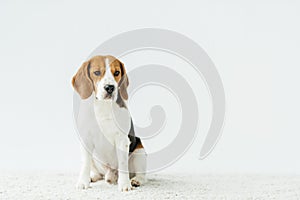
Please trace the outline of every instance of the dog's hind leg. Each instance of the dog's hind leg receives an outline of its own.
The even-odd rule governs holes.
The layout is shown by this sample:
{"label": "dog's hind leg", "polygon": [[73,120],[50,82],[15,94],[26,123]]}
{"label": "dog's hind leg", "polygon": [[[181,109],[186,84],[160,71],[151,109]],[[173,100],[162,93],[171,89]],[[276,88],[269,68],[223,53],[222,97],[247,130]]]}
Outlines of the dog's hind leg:
{"label": "dog's hind leg", "polygon": [[91,182],[98,182],[96,181],[102,180],[104,179],[104,175],[99,172],[95,165],[94,161],[92,159],[91,168]]}

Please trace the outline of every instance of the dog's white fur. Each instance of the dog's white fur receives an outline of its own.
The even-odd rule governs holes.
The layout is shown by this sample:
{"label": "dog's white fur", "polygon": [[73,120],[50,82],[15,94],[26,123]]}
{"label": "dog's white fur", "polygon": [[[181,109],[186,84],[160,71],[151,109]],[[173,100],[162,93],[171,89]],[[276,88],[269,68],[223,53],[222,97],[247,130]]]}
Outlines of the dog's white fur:
{"label": "dog's white fur", "polygon": [[[79,178],[76,187],[82,189],[86,189],[89,187],[91,180],[96,181],[102,179],[110,183],[115,183],[117,180],[119,191],[128,191],[132,189],[132,185],[138,185],[143,184],[146,180],[145,176],[146,166],[146,154],[143,148],[136,149],[134,152],[129,155],[129,148],[130,142],[128,135],[131,125],[131,119],[130,114],[127,108],[119,106],[116,102],[118,91],[118,84],[115,80],[113,75],[110,70],[109,61],[106,57],[106,71],[104,77],[97,84],[97,92],[86,100],[82,100],[77,120],[78,130],[81,138],[82,166]],[[106,91],[103,89],[106,84],[110,84],[115,86],[115,90],[112,95],[112,98],[108,100],[104,98]]]}

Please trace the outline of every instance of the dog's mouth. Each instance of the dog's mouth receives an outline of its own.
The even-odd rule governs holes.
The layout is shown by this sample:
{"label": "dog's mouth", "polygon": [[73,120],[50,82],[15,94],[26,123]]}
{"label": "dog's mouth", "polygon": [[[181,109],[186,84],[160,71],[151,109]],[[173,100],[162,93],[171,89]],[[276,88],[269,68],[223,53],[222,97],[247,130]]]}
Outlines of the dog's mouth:
{"label": "dog's mouth", "polygon": [[109,93],[105,92],[100,95],[96,95],[96,100],[114,100],[115,96],[115,93]]}
{"label": "dog's mouth", "polygon": [[103,99],[108,100],[112,99],[113,98],[113,94],[105,93],[107,94],[105,94]]}

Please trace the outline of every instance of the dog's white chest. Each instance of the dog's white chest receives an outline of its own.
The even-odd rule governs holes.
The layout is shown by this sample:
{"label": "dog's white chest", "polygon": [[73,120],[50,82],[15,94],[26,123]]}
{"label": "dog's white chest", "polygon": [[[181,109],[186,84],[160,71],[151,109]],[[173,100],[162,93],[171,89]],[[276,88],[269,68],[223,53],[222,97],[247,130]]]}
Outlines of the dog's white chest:
{"label": "dog's white chest", "polygon": [[126,108],[122,108],[116,103],[112,101],[107,101],[103,100],[101,101],[95,101],[94,106],[95,115],[100,129],[103,133],[106,136],[110,137],[114,135],[115,134],[124,134],[127,136],[129,132],[131,124],[131,119],[130,114]]}
{"label": "dog's white chest", "polygon": [[125,138],[128,139],[128,134],[131,127],[131,119],[130,114],[126,108],[120,108],[119,105],[114,102],[110,101],[95,101],[94,106],[94,110],[96,118],[99,127],[100,133],[96,133],[100,136],[98,141],[94,141],[95,145],[95,152],[96,156],[106,163],[113,167],[117,167],[117,162],[116,149],[117,141]]}

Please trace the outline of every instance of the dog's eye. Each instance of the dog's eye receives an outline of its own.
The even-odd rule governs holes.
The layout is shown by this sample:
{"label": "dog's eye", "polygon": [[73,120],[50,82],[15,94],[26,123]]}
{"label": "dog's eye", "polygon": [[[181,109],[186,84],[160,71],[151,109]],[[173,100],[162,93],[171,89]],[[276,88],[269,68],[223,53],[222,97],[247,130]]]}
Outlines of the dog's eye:
{"label": "dog's eye", "polygon": [[117,76],[121,73],[119,71],[115,71],[114,74],[114,76]]}
{"label": "dog's eye", "polygon": [[100,71],[96,71],[93,73],[97,76],[100,76],[101,72]]}

